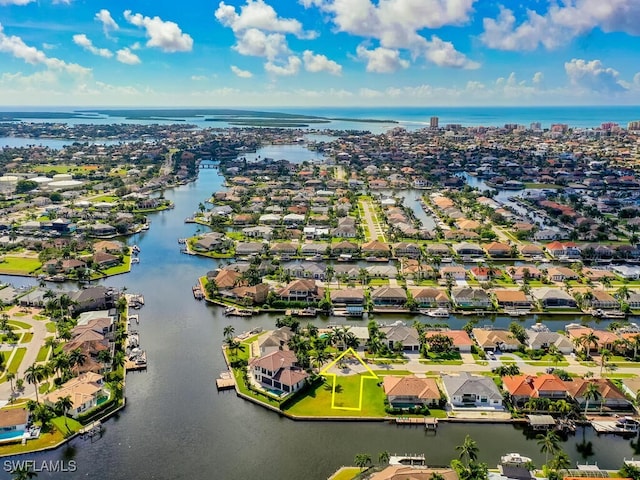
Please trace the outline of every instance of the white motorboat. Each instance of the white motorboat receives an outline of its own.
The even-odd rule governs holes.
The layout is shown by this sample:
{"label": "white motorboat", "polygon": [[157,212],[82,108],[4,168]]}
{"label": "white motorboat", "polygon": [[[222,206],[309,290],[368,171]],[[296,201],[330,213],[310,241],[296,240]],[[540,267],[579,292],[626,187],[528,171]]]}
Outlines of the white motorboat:
{"label": "white motorboat", "polygon": [[524,466],[527,462],[531,462],[532,460],[531,458],[523,456],[518,453],[509,453],[503,456],[502,456],[500,461],[501,465],[520,466]]}
{"label": "white motorboat", "polygon": [[435,309],[425,310],[422,313],[426,315],[426,316],[438,318],[445,318],[449,317],[449,310],[445,308],[439,308]]}

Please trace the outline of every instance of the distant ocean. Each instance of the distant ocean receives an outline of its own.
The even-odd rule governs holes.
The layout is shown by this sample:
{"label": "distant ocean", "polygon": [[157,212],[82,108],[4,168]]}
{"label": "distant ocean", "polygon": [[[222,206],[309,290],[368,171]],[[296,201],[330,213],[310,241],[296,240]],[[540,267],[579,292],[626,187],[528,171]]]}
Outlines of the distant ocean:
{"label": "distant ocean", "polygon": [[[334,118],[392,120],[400,123],[385,122],[381,123],[335,120],[326,124],[311,124],[310,128],[324,128],[369,130],[377,133],[398,126],[412,130],[428,126],[432,116],[438,117],[440,127],[449,124],[460,124],[464,126],[501,126],[505,124],[521,124],[527,127],[534,122],[539,122],[542,128],[546,128],[555,123],[561,123],[580,128],[594,128],[605,122],[614,122],[625,128],[629,122],[640,120],[640,106],[624,106],[514,107],[494,106],[490,107],[342,107],[307,107],[289,108],[267,107],[238,107],[237,109],[310,115]],[[58,122],[71,124],[150,123],[172,123],[176,119],[158,120],[133,120],[113,115],[89,118],[49,119],[28,118],[24,120],[30,122]],[[71,112],[81,110],[90,113],[91,107],[0,107],[0,111],[45,112]],[[184,121],[204,128],[229,126],[224,122],[205,122],[203,117],[183,117]],[[154,110],[146,107],[128,107],[132,109]],[[206,107],[185,107],[185,109],[206,109]],[[106,110],[104,106],[96,110]]]}

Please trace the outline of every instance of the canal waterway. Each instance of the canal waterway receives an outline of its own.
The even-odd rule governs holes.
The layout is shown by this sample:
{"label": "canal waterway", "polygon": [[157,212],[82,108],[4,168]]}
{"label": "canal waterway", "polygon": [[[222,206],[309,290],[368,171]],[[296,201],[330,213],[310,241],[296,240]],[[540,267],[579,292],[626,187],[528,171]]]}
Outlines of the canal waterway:
{"label": "canal waterway", "polygon": [[[352,464],[355,454],[366,452],[376,459],[378,452],[425,453],[429,464],[442,466],[458,456],[456,448],[468,433],[477,441],[480,449],[479,459],[494,467],[503,453],[516,452],[532,457],[538,466],[545,461],[534,439],[527,439],[522,431],[510,425],[441,424],[436,435],[415,427],[399,427],[385,423],[351,422],[302,422],[292,421],[239,398],[232,392],[217,393],[214,380],[225,367],[221,351],[224,326],[233,324],[237,333],[259,326],[272,328],[275,316],[264,315],[247,319],[224,318],[221,309],[193,299],[191,288],[198,277],[217,266],[214,260],[181,254],[177,239],[195,234],[200,226],[183,223],[211,193],[223,187],[223,180],[215,169],[203,169],[194,183],[165,191],[165,197],[175,203],[175,209],[150,215],[151,229],[130,239],[141,248],[140,263],[128,274],[108,279],[106,284],[143,294],[146,304],[140,312],[140,339],[149,359],[148,371],[128,374],[126,388],[127,406],[120,414],[106,422],[104,436],[92,442],[78,438],[57,450],[21,457],[39,462],[46,460],[75,460],[78,469],[75,473],[39,474],[37,478],[150,479],[187,479],[204,478],[227,479],[326,479],[338,466]],[[584,439],[592,442],[594,455],[587,460],[606,468],[620,468],[623,459],[635,455],[630,440],[608,436],[599,437],[587,428]],[[583,441],[581,429],[563,445],[573,462],[584,460],[575,446]],[[451,318],[452,327],[460,328],[469,319]],[[17,285],[28,284],[32,279],[5,278]],[[497,317],[496,324],[508,325],[509,317]],[[441,324],[443,319],[428,319]],[[9,477],[0,471],[0,479]]]}

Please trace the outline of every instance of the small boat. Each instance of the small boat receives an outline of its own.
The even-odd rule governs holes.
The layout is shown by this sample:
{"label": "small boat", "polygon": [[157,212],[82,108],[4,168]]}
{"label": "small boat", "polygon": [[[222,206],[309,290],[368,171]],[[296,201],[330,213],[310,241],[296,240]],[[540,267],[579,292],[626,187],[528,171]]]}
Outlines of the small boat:
{"label": "small boat", "polygon": [[510,453],[501,457],[500,465],[522,466],[528,462],[530,462],[533,460],[531,458],[523,456],[518,453]]}
{"label": "small boat", "polygon": [[136,257],[135,257],[131,259],[131,264],[136,264],[140,263],[140,259]]}
{"label": "small boat", "polygon": [[132,252],[137,254],[138,253],[141,251],[139,247],[137,245],[133,245],[131,248]]}
{"label": "small boat", "polygon": [[235,307],[226,307],[224,310],[224,314],[226,315],[230,315],[235,309]]}
{"label": "small boat", "polygon": [[422,311],[422,313],[427,316],[437,318],[445,318],[449,317],[449,310],[445,308],[437,308],[435,309],[426,310]]}

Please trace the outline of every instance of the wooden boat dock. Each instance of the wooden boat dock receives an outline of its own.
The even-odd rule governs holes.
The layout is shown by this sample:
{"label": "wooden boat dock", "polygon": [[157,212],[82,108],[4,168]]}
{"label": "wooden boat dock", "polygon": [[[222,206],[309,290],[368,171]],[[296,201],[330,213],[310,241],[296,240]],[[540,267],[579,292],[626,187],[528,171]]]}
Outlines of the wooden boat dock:
{"label": "wooden boat dock", "polygon": [[431,417],[396,417],[394,422],[398,425],[424,425],[425,430],[436,430],[437,428],[438,422],[437,418]]}
{"label": "wooden boat dock", "polygon": [[235,388],[235,380],[231,372],[227,371],[221,373],[218,379],[216,379],[216,385],[218,390],[224,390],[228,389]]}
{"label": "wooden boat dock", "polygon": [[192,291],[195,299],[197,300],[201,300],[204,298],[204,294],[201,289],[199,285],[196,285],[192,287]]}

